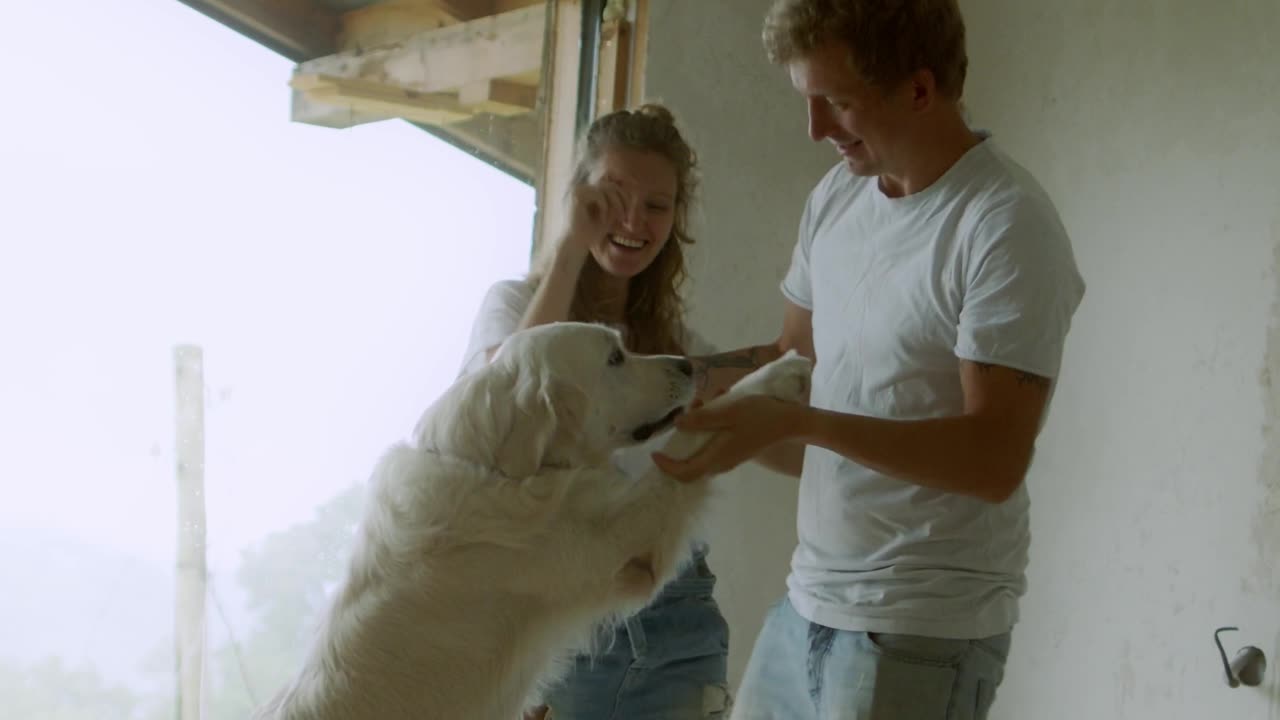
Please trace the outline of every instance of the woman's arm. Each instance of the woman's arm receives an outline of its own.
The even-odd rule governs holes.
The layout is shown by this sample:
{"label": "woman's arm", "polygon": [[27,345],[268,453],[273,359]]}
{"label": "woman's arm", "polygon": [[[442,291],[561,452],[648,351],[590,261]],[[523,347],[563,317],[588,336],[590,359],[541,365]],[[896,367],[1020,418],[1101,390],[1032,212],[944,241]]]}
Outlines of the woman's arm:
{"label": "woman's arm", "polygon": [[530,303],[523,316],[518,329],[526,329],[545,324],[566,321],[569,316],[579,276],[589,254],[589,246],[581,239],[566,237],[559,242],[546,273],[541,279]]}
{"label": "woman's arm", "polygon": [[[620,190],[613,186],[587,185],[577,187],[570,197],[569,226],[556,242],[550,262],[519,322],[513,332],[546,324],[568,320],[579,277],[593,246],[605,237],[615,217],[625,209],[625,200]],[[485,348],[485,360],[491,360],[498,346]]]}
{"label": "woman's arm", "polygon": [[552,259],[518,328],[526,329],[540,325],[568,320],[580,273],[593,247],[605,238],[615,219],[625,212],[626,201],[620,189],[611,185],[584,184],[576,188],[570,196],[569,226],[557,241]]}

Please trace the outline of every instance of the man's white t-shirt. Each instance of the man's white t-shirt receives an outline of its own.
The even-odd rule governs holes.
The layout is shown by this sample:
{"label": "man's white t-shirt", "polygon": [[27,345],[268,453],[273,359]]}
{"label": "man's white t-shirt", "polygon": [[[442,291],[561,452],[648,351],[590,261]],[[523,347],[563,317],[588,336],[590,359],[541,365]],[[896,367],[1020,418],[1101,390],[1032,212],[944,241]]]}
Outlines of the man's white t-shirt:
{"label": "man's white t-shirt", "polygon": [[[1050,199],[1030,174],[998,150],[986,135],[929,189],[894,200],[881,193],[877,178],[855,177],[843,162],[827,173],[810,195],[801,222],[798,242],[781,290],[790,301],[811,311],[816,362],[811,401],[817,408],[901,420],[960,415],[964,409],[957,358],[1001,365],[1056,379],[1069,324],[1085,292],[1067,234]],[[927,488],[880,474],[827,450],[808,447],[799,492],[798,539],[788,580],[789,600],[804,618],[836,629],[975,639],[1008,632],[1017,620],[1029,545],[1028,497],[1024,486],[1001,505]]]}

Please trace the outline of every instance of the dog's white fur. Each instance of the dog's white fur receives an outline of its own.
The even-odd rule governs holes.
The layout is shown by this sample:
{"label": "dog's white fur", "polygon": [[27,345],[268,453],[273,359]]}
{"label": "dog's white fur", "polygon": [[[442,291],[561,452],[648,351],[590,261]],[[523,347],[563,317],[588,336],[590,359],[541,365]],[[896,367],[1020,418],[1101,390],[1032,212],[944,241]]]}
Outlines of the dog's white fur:
{"label": "dog's white fur", "polygon": [[[616,331],[597,324],[559,323],[520,332],[508,339],[490,364],[460,380],[427,411],[409,441],[390,447],[373,471],[366,513],[348,571],[298,675],[255,716],[275,720],[377,720],[422,719],[513,720],[573,652],[586,648],[596,627],[642,608],[686,559],[690,535],[708,492],[708,480],[679,483],[655,470],[631,480],[612,467],[609,453],[636,441],[635,431],[689,404],[694,391],[687,361],[680,358],[627,354]],[[749,391],[797,401],[807,397],[811,364],[793,353],[747,377],[716,403]],[[664,447],[674,457],[688,457],[708,438],[676,431]]]}

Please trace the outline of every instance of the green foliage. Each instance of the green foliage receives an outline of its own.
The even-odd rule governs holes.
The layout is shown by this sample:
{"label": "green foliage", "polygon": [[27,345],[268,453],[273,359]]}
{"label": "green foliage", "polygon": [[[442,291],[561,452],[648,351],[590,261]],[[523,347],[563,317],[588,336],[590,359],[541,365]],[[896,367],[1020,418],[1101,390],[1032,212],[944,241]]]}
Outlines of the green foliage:
{"label": "green foliage", "polygon": [[[296,670],[310,643],[311,634],[327,595],[345,573],[346,561],[363,506],[364,485],[354,485],[320,506],[312,519],[269,536],[259,546],[245,552],[234,577],[245,593],[252,622],[246,627],[233,627],[234,641],[211,650],[206,668],[205,720],[243,720],[255,705],[269,699]],[[177,710],[172,691],[146,694],[131,688],[109,686],[93,667],[69,668],[57,657],[27,667],[0,661],[0,716],[6,720],[173,720]],[[172,646],[155,648],[144,666],[166,683],[174,675]],[[213,599],[224,594],[216,585],[206,606],[210,628],[223,623]]]}
{"label": "green foliage", "polygon": [[274,694],[297,669],[309,645],[318,614],[326,601],[326,591],[334,587],[345,573],[346,561],[363,506],[364,485],[354,485],[317,508],[314,519],[269,536],[259,547],[245,552],[235,578],[247,594],[249,608],[255,620],[252,628],[236,628],[239,647],[228,644],[215,652],[209,708],[209,720],[242,720],[255,703],[261,703]]}
{"label": "green foliage", "polygon": [[143,701],[128,689],[107,686],[97,671],[91,668],[68,668],[59,658],[51,658],[25,668],[13,664],[0,662],[0,696],[3,700],[5,717],[21,720],[102,720],[107,717],[116,720],[143,719]]}

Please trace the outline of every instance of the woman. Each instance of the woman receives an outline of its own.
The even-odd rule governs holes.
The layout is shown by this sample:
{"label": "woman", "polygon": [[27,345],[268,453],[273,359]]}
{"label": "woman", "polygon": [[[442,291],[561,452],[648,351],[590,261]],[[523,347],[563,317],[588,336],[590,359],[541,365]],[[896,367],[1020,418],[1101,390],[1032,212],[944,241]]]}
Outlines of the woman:
{"label": "woman", "polygon": [[[685,329],[680,286],[685,276],[683,244],[694,242],[687,232],[696,179],[696,157],[665,107],[652,104],[599,117],[580,140],[570,194],[568,227],[546,251],[527,280],[500,282],[490,289],[479,312],[464,361],[464,373],[487,362],[505,338],[519,329],[567,320],[607,323],[619,329],[633,352],[688,355],[710,354],[710,349]],[[599,654],[578,657],[570,675],[544,698],[554,720],[673,720],[718,717],[728,709],[727,674],[728,627],[712,596],[715,580],[706,563],[706,545],[697,544],[691,561],[651,604],[601,641]],[[614,462],[625,471],[636,474],[651,465],[650,454],[662,440],[617,454]],[[545,707],[530,717],[545,715]]]}

